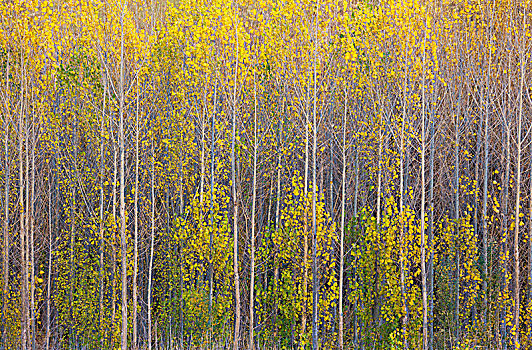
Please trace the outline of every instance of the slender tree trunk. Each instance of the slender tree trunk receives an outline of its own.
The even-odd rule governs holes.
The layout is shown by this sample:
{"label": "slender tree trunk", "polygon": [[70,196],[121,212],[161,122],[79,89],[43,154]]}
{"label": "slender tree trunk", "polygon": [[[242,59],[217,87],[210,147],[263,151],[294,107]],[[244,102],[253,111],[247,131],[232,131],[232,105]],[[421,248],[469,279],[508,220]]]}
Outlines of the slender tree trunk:
{"label": "slender tree trunk", "polygon": [[401,218],[399,259],[400,265],[400,272],[401,294],[402,307],[404,315],[402,321],[403,348],[408,350],[408,339],[407,335],[408,319],[408,308],[406,296],[406,287],[404,247],[404,239],[405,219],[404,215],[405,179],[405,134],[405,127],[407,115],[407,90],[408,68],[407,62],[405,60],[404,83],[403,91],[402,112],[400,142],[400,163],[399,167],[400,171],[399,178],[400,178],[399,193],[400,198],[399,203],[400,218]]}
{"label": "slender tree trunk", "polygon": [[[488,57],[488,66],[485,103],[484,110],[485,108],[484,135],[484,153],[483,176],[483,203],[481,219],[483,237],[482,235],[483,243],[482,257],[483,265],[482,291],[483,293],[483,308],[482,319],[484,324],[487,324],[488,298],[488,288],[487,284],[488,274],[488,238],[487,215],[488,186],[489,150],[489,108],[491,69],[491,50],[489,50]],[[489,44],[491,48],[492,36],[490,32]],[[491,22],[491,16],[490,18],[490,24]]]}
{"label": "slender tree trunk", "polygon": [[433,71],[432,73],[433,77],[432,84],[432,89],[431,93],[432,97],[430,128],[430,157],[429,161],[430,165],[429,204],[430,205],[429,230],[429,236],[428,240],[430,252],[428,277],[429,291],[429,350],[433,350],[434,344],[434,326],[433,328],[434,320],[434,167],[435,139],[434,141],[435,133],[434,126],[436,102],[436,95],[434,92],[436,79]]}
{"label": "slender tree trunk", "polygon": [[[502,300],[503,308],[501,322],[501,335],[502,349],[506,350],[508,341],[507,336],[507,308],[508,286],[508,217],[509,195],[510,163],[510,137],[510,126],[507,119],[509,115],[508,105],[505,105],[503,113],[503,120],[506,124],[504,125],[506,141],[504,150],[505,160],[505,173],[503,183],[503,214],[502,233],[501,237],[502,243],[502,277],[503,281],[502,286]],[[508,64],[507,68],[508,86],[508,91],[506,104],[510,103],[510,89],[511,63],[510,54],[508,54]]]}
{"label": "slender tree trunk", "polygon": [[[111,242],[111,313],[110,328],[114,331],[116,316],[116,251],[117,217],[116,213],[117,207],[117,188],[118,166],[118,154],[114,131],[113,121],[110,120],[112,138],[113,158],[113,173],[112,196],[112,214],[113,224]],[[112,337],[112,332],[108,332],[108,336],[110,341],[110,346],[114,348],[114,337]]]}
{"label": "slender tree trunk", "polygon": [[[180,322],[179,327],[180,330],[179,335],[179,340],[180,350],[184,350],[184,328],[183,309],[184,307],[183,290],[183,240],[180,234],[179,239],[179,296],[179,306],[180,304],[179,313],[179,318]],[[183,184],[184,180],[183,163],[183,159],[181,159],[180,166],[180,203],[179,214],[181,218],[184,211],[184,188]]]}
{"label": "slender tree trunk", "polygon": [[515,226],[514,241],[514,304],[513,325],[514,349],[520,349],[519,335],[520,297],[520,275],[519,234],[521,221],[520,218],[520,198],[521,176],[522,135],[523,97],[525,66],[526,62],[524,57],[525,53],[524,49],[525,41],[524,43],[526,29],[525,25],[526,21],[526,7],[523,13],[523,19],[522,36],[523,46],[520,51],[520,72],[519,97],[518,125],[517,132],[517,166],[516,173],[517,177],[516,182]]}
{"label": "slender tree trunk", "polygon": [[32,121],[31,166],[30,202],[28,206],[30,234],[29,248],[30,258],[30,313],[30,323],[32,339],[31,340],[32,350],[35,350],[36,342],[35,336],[36,331],[35,320],[35,254],[34,231],[34,226],[35,214],[34,210],[35,200],[35,149],[36,145],[35,134],[35,125],[34,114],[32,113],[31,123]]}
{"label": "slender tree trunk", "polygon": [[425,24],[424,38],[423,43],[423,61],[422,94],[421,132],[421,213],[420,217],[421,225],[421,265],[423,312],[423,349],[428,350],[428,330],[427,326],[428,322],[427,291],[426,261],[425,238],[425,160],[426,147],[425,124],[425,85],[426,81],[425,78],[426,56],[426,41],[427,29]]}
{"label": "slender tree trunk", "polygon": [[151,166],[151,203],[151,235],[150,250],[149,261],[147,301],[148,333],[148,350],[152,350],[152,314],[151,310],[152,294],[152,284],[153,262],[154,249],[155,227],[155,188],[154,190],[155,182],[155,162],[154,143],[153,136],[152,134],[151,147],[152,155]]}
{"label": "slender tree trunk", "polygon": [[19,222],[20,228],[20,240],[21,262],[21,304],[22,308],[21,317],[21,349],[26,350],[27,348],[27,312],[27,296],[26,281],[27,269],[25,252],[26,250],[26,244],[25,240],[26,236],[25,217],[26,216],[24,198],[25,194],[24,189],[24,171],[23,144],[26,137],[24,130],[23,119],[24,107],[23,103],[24,97],[24,83],[22,80],[21,85],[21,101],[18,124],[19,142],[19,212],[20,218]]}
{"label": "slender tree trunk", "polygon": [[211,226],[209,238],[209,302],[208,306],[209,310],[209,331],[211,342],[213,341],[214,333],[213,335],[212,311],[213,289],[213,258],[213,245],[214,223],[214,202],[215,198],[214,191],[214,185],[215,153],[215,126],[217,102],[217,82],[215,85],[214,98],[214,102],[212,118],[211,133],[211,171],[210,178],[211,176],[210,196],[210,206]]}
{"label": "slender tree trunk", "polygon": [[121,17],[120,21],[121,31],[120,62],[119,103],[119,136],[120,158],[120,215],[121,221],[120,226],[121,248],[121,274],[122,290],[121,297],[122,301],[121,340],[121,350],[127,350],[127,330],[128,326],[127,313],[127,248],[126,225],[125,196],[125,144],[124,121],[124,101],[125,97],[124,92],[124,30],[124,14],[126,3],[124,3],[121,12]]}
{"label": "slender tree trunk", "polygon": [[[5,130],[4,128],[5,136],[4,144],[5,152],[5,162],[4,166],[5,176],[5,189],[4,212],[3,239],[3,282],[2,305],[2,319],[5,320],[7,311],[7,304],[9,293],[9,217],[10,195],[10,173],[9,150],[9,135],[10,125],[8,117],[10,109],[9,97],[10,97],[9,81],[10,71],[10,51],[7,49],[6,74],[6,84],[5,88],[6,94],[6,107],[4,120]],[[2,344],[4,349],[6,348],[7,328],[4,323],[2,326]]]}
{"label": "slender tree trunk", "polygon": [[342,169],[341,212],[340,235],[340,256],[339,291],[338,313],[339,317],[339,336],[338,340],[339,344],[339,349],[343,350],[344,346],[343,334],[344,330],[343,303],[343,290],[344,268],[344,246],[345,224],[346,181],[346,168],[347,164],[346,155],[346,139],[347,117],[347,112],[348,98],[347,89],[345,89],[345,103],[342,126]]}
{"label": "slender tree trunk", "polygon": [[74,258],[76,235],[76,208],[77,204],[76,199],[77,193],[76,180],[79,180],[79,176],[77,167],[78,137],[78,122],[75,117],[73,131],[74,135],[73,136],[73,169],[71,170],[75,175],[74,179],[71,179],[71,192],[70,217],[69,252],[69,331],[69,346],[73,347],[78,344],[74,344],[74,339],[77,335],[77,329],[72,330],[75,323],[74,318],[74,280],[76,272],[76,264],[77,262]]}
{"label": "slender tree trunk", "polygon": [[105,116],[106,106],[107,86],[106,71],[102,72],[103,88],[103,98],[102,115],[100,125],[100,197],[99,220],[99,323],[100,345],[103,349],[104,343],[103,319],[104,313],[103,297],[104,279],[103,273],[104,269],[103,264],[104,255],[104,246],[103,248],[104,240],[104,173],[105,169],[104,164],[105,134]]}
{"label": "slender tree trunk", "polygon": [[[377,187],[376,210],[376,226],[377,230],[380,230],[381,224],[381,207],[382,185],[382,169],[383,147],[384,137],[383,133],[382,116],[378,121],[379,125],[378,126],[378,143],[377,172]],[[378,316],[379,291],[377,289],[377,285],[379,277],[378,263],[378,259],[376,256],[375,263],[375,280],[373,289],[375,294],[375,297],[373,313],[373,321],[376,325]],[[404,322],[406,323],[406,319]]]}
{"label": "slender tree trunk", "polygon": [[139,140],[140,136],[139,125],[139,96],[140,92],[139,88],[139,79],[137,75],[137,84],[135,130],[135,177],[134,200],[134,255],[133,278],[133,301],[132,333],[132,346],[133,350],[137,350],[138,346],[137,315],[138,293],[137,277],[138,273],[138,227],[139,229],[138,220],[138,196],[139,174]]}
{"label": "slender tree trunk", "polygon": [[49,237],[48,247],[49,245],[47,268],[47,280],[46,307],[46,322],[45,345],[45,349],[48,350],[50,349],[50,336],[51,324],[50,326],[51,318],[50,314],[51,310],[51,281],[52,259],[52,252],[53,248],[52,244],[53,240],[52,234],[53,230],[52,213],[53,209],[52,208],[52,183],[53,183],[51,166],[50,165],[49,174],[49,182],[48,205],[49,214],[48,217],[48,231]]}
{"label": "slender tree trunk", "polygon": [[[233,99],[232,128],[231,153],[231,178],[232,190],[233,212],[233,264],[235,303],[235,314],[233,344],[233,350],[238,350],[240,335],[241,314],[240,295],[239,267],[238,258],[238,206],[236,177],[236,156],[235,151],[236,129],[236,118],[238,105],[237,100],[238,69],[239,57],[238,34],[238,23],[235,23],[235,37],[236,45],[235,49],[236,53],[234,82]],[[235,20],[237,20],[239,16],[235,15]]]}
{"label": "slender tree trunk", "polygon": [[255,278],[255,237],[256,233],[255,229],[256,223],[256,207],[257,195],[256,191],[257,183],[257,164],[258,142],[257,110],[257,89],[255,77],[255,72],[253,77],[254,81],[254,124],[253,159],[252,209],[251,218],[251,239],[250,286],[249,313],[250,313],[249,336],[249,349],[254,350],[254,300]]}
{"label": "slender tree trunk", "polygon": [[[279,120],[278,139],[279,145],[277,161],[277,169],[276,192],[276,202],[275,225],[275,232],[279,233],[280,214],[281,198],[281,168],[282,164],[283,142],[283,131],[285,111],[285,102],[283,98],[281,114],[281,119]],[[278,330],[279,294],[279,258],[277,252],[277,246],[274,258],[274,294],[275,298],[273,322],[274,324],[274,342],[278,342]]]}
{"label": "slender tree trunk", "polygon": [[[529,272],[528,281],[528,309],[531,310],[532,308],[532,145],[531,143],[529,153],[530,165],[529,163],[530,171],[529,194],[529,201],[530,199],[529,208],[529,226],[528,241],[529,245],[528,247],[529,251],[528,262],[528,274]],[[532,325],[529,325],[528,333],[527,337],[528,339],[528,343],[531,344],[532,340]]]}
{"label": "slender tree trunk", "polygon": [[200,207],[203,208],[204,189],[205,173],[205,142],[206,144],[205,135],[205,120],[207,100],[207,86],[205,86],[204,97],[204,105],[202,114],[201,119],[201,138],[200,143],[201,141],[200,164]]}
{"label": "slender tree trunk", "polygon": [[313,81],[314,85],[313,94],[313,124],[312,128],[313,134],[313,147],[312,151],[313,157],[313,179],[312,188],[313,192],[312,205],[312,224],[313,228],[312,243],[312,274],[313,278],[312,282],[313,286],[312,337],[312,346],[313,350],[318,350],[318,299],[319,295],[318,288],[317,248],[317,226],[316,207],[318,188],[316,178],[318,169],[317,168],[317,68],[318,26],[318,16],[320,7],[320,3],[318,0],[316,7],[315,29],[313,69],[314,73]]}
{"label": "slender tree trunk", "polygon": [[[460,226],[459,219],[460,221],[459,206],[459,142],[460,112],[457,112],[455,118],[455,145],[454,156],[455,160],[454,165],[454,207],[455,221],[455,242],[456,262],[455,273],[456,271],[455,290],[455,316],[456,338],[456,342],[459,342],[460,334],[460,300],[459,296],[460,286],[460,241],[459,237],[460,233]],[[461,100],[459,96],[459,105]]]}
{"label": "slender tree trunk", "polygon": [[[304,199],[305,203],[304,214],[304,234],[303,279],[302,323],[301,330],[301,340],[306,340],[306,331],[307,311],[306,309],[307,305],[308,283],[308,211],[306,207],[306,204],[308,200],[308,183],[309,161],[309,113],[308,109],[305,113],[305,170]],[[309,95],[307,99],[310,99]]]}
{"label": "slender tree trunk", "polygon": [[[358,116],[355,120],[355,165],[354,163],[355,171],[355,180],[354,207],[354,218],[358,220],[358,203],[359,181],[359,172],[360,166],[359,161],[358,140],[358,136],[356,133],[358,130]],[[353,325],[354,343],[355,349],[358,349],[359,343],[359,329],[358,306],[358,297],[355,300],[355,305]],[[356,281],[357,271],[357,262],[355,257],[355,262],[353,260],[355,281]]]}

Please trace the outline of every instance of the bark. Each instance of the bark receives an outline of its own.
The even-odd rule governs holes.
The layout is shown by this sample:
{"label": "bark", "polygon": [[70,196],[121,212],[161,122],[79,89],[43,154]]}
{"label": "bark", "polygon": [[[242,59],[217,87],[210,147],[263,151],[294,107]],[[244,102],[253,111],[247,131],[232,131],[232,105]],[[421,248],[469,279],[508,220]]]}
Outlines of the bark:
{"label": "bark", "polygon": [[249,333],[249,349],[254,350],[254,300],[255,278],[255,254],[256,218],[255,220],[256,215],[257,189],[256,191],[257,183],[257,164],[258,142],[257,108],[257,89],[255,77],[255,72],[253,77],[254,81],[254,120],[253,124],[254,128],[253,155],[252,201],[251,224],[251,240],[250,273],[250,287],[249,312],[250,316]]}
{"label": "bark", "polygon": [[[2,318],[5,319],[7,310],[7,300],[9,293],[9,223],[10,189],[10,173],[9,150],[9,133],[10,125],[8,117],[10,108],[10,103],[9,99],[10,95],[10,86],[9,82],[10,68],[10,50],[7,51],[6,72],[6,84],[5,88],[6,94],[5,102],[6,106],[4,121],[4,134],[5,162],[4,166],[5,176],[4,223],[3,228],[3,281],[2,304]],[[6,340],[7,336],[5,323],[2,327],[2,342],[3,348],[6,348]]]}
{"label": "bark", "polygon": [[339,344],[339,349],[343,350],[344,346],[343,334],[344,330],[343,303],[343,291],[344,269],[344,246],[345,224],[346,181],[346,139],[347,117],[347,105],[348,97],[346,88],[345,93],[345,103],[342,126],[342,167],[341,212],[340,235],[340,256],[339,291],[338,313],[339,317],[339,336],[338,340]]}
{"label": "bark", "polygon": [[434,164],[435,142],[435,128],[434,124],[435,120],[436,98],[436,93],[434,93],[436,86],[436,76],[432,70],[433,79],[432,80],[431,103],[430,136],[430,157],[429,161],[430,165],[429,204],[430,205],[429,230],[429,234],[428,243],[430,248],[429,269],[428,273],[429,295],[429,350],[433,350],[434,344],[434,263]]}
{"label": "bark", "polygon": [[215,122],[216,118],[217,98],[217,85],[215,85],[214,96],[214,102],[212,118],[211,133],[211,175],[210,173],[211,181],[210,192],[211,196],[210,201],[210,210],[211,222],[209,244],[209,302],[208,306],[209,318],[209,329],[211,340],[212,341],[214,336],[212,328],[212,311],[213,289],[213,245],[214,223],[214,202],[215,198],[214,191],[214,180],[215,158]]}
{"label": "bark", "polygon": [[133,306],[132,314],[133,312],[132,321],[132,346],[133,350],[136,350],[138,346],[137,315],[138,291],[137,279],[138,269],[138,232],[139,228],[138,221],[138,197],[139,175],[139,140],[140,136],[139,125],[139,79],[137,75],[136,113],[135,124],[135,177],[134,200],[134,255],[133,278]]}
{"label": "bark", "polygon": [[[502,288],[502,300],[503,308],[500,322],[501,328],[501,340],[503,350],[507,350],[507,306],[508,284],[508,220],[509,192],[510,168],[510,137],[510,126],[507,120],[509,114],[508,105],[506,105],[503,112],[503,121],[507,124],[502,127],[505,129],[505,147],[503,152],[505,164],[505,171],[503,183],[503,218],[501,238],[502,240],[502,276],[503,282],[501,286]],[[510,100],[510,77],[511,61],[509,56],[508,58],[507,74],[508,80],[508,91],[506,104],[508,104]]]}
{"label": "bark", "polygon": [[400,174],[399,176],[400,180],[399,193],[400,197],[399,204],[399,208],[401,221],[400,236],[400,255],[399,259],[400,265],[400,273],[401,293],[402,307],[404,315],[402,321],[403,349],[408,349],[407,329],[408,325],[408,309],[406,297],[406,285],[404,253],[404,238],[405,220],[404,215],[405,179],[405,127],[407,115],[407,88],[408,66],[406,62],[405,63],[404,80],[402,108],[401,133],[400,134],[400,163],[399,168]]}
{"label": "bark", "polygon": [[525,71],[524,46],[524,42],[526,29],[526,6],[523,15],[523,20],[522,35],[523,46],[520,51],[520,71],[519,96],[519,102],[517,136],[517,160],[516,173],[517,177],[516,182],[515,226],[514,239],[514,295],[513,332],[513,344],[515,350],[520,348],[519,336],[520,334],[519,328],[520,304],[520,262],[519,247],[520,217],[520,206],[521,168],[522,146],[522,136],[523,98],[524,81]]}
{"label": "bark", "polygon": [[105,70],[102,74],[103,86],[103,99],[102,114],[100,126],[100,197],[99,220],[99,321],[100,341],[100,345],[103,349],[104,343],[103,321],[104,313],[104,307],[103,303],[104,293],[103,289],[104,287],[104,270],[103,261],[104,257],[103,253],[104,249],[104,178],[104,161],[105,139],[105,115],[106,107],[107,85],[106,74]]}
{"label": "bark", "polygon": [[[318,289],[317,250],[317,226],[316,207],[318,188],[316,178],[318,170],[317,167],[317,89],[317,45],[318,35],[317,18],[316,16],[315,30],[315,42],[313,66],[314,72],[313,83],[314,81],[313,98],[313,124],[312,128],[313,134],[313,138],[312,154],[313,160],[312,201],[312,277],[313,292],[312,331],[312,344],[313,350],[318,350],[318,298],[319,296]],[[316,6],[317,8],[316,15],[317,17],[319,10],[320,2],[318,1]]]}
{"label": "bark", "polygon": [[153,266],[154,245],[155,233],[155,165],[154,140],[152,135],[151,146],[152,153],[151,168],[151,235],[149,259],[148,281],[147,302],[148,344],[148,350],[152,350],[152,312],[151,308],[152,298],[152,288]]}
{"label": "bark", "polygon": [[50,326],[51,318],[50,314],[51,310],[51,281],[52,259],[52,253],[53,249],[52,245],[53,239],[52,234],[53,230],[52,217],[52,181],[53,183],[52,175],[52,171],[50,168],[49,173],[49,182],[48,205],[48,233],[49,237],[48,246],[49,250],[48,251],[47,273],[46,302],[46,318],[45,349],[48,350],[50,349],[51,324]]}
{"label": "bark", "polygon": [[23,118],[24,108],[23,102],[24,98],[24,83],[21,83],[21,101],[18,122],[19,150],[19,194],[20,236],[21,266],[21,309],[21,350],[27,350],[27,339],[28,335],[27,324],[27,293],[26,282],[27,270],[25,250],[26,244],[25,240],[26,236],[25,217],[26,216],[24,199],[25,195],[24,186],[24,160],[23,153],[24,141],[26,136],[24,132]]}
{"label": "bark", "polygon": [[423,45],[423,66],[422,89],[422,102],[421,125],[421,213],[420,217],[421,225],[421,267],[422,287],[423,309],[423,349],[428,350],[428,333],[427,290],[426,267],[425,233],[425,155],[426,151],[425,120],[425,85],[426,81],[425,78],[426,56],[426,41],[427,29],[425,24],[425,27]]}
{"label": "bark", "polygon": [[124,90],[124,27],[124,13],[127,3],[124,3],[121,13],[120,25],[121,27],[120,62],[119,103],[119,136],[120,158],[120,217],[121,221],[120,225],[121,255],[121,280],[122,284],[121,288],[122,292],[121,295],[122,303],[121,312],[122,316],[121,325],[121,350],[127,350],[127,330],[128,326],[127,313],[127,248],[126,225],[125,196],[125,145],[124,122],[124,102],[125,97]]}
{"label": "bark", "polygon": [[[482,319],[485,325],[487,321],[488,301],[488,288],[487,284],[488,274],[488,238],[487,215],[488,185],[489,153],[489,124],[490,120],[489,117],[490,99],[491,61],[492,54],[490,49],[488,55],[488,68],[486,86],[486,95],[484,109],[485,114],[484,129],[484,152],[483,175],[483,203],[481,220],[482,226],[483,240],[482,244],[483,250],[482,249],[483,272],[482,286],[483,298],[483,313]],[[489,47],[491,47],[492,39],[491,31],[489,34]],[[490,17],[490,22],[491,24],[492,17]]]}
{"label": "bark", "polygon": [[34,210],[35,202],[35,149],[36,145],[35,136],[35,126],[34,113],[31,118],[32,126],[31,161],[31,168],[30,201],[28,204],[29,209],[28,213],[30,232],[29,248],[30,260],[30,310],[29,314],[30,318],[31,336],[31,344],[32,350],[35,350],[36,342],[35,307],[35,244],[34,240],[35,230],[35,214]]}
{"label": "bark", "polygon": [[[459,161],[460,139],[460,110],[456,112],[455,121],[455,130],[454,165],[454,203],[455,225],[455,244],[456,262],[455,271],[456,275],[455,284],[455,311],[454,309],[455,316],[456,338],[456,342],[458,342],[460,338],[460,300],[459,296],[460,286],[460,243],[459,239],[460,231],[460,226],[459,219],[460,221],[459,204]],[[458,97],[458,104],[460,107],[461,96]]]}
{"label": "bark", "polygon": [[233,213],[233,264],[235,303],[235,314],[233,344],[233,350],[238,350],[240,335],[241,314],[240,291],[238,252],[238,204],[236,178],[236,164],[235,160],[236,156],[235,151],[236,130],[237,98],[238,70],[239,57],[238,34],[238,25],[235,24],[236,57],[235,62],[234,88],[233,93],[232,133],[231,148],[231,177],[232,191]]}

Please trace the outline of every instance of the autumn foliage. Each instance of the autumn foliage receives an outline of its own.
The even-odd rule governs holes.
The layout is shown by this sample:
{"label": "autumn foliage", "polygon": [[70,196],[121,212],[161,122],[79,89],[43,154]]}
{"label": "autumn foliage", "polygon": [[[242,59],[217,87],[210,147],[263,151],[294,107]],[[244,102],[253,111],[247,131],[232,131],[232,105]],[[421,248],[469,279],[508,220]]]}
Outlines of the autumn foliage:
{"label": "autumn foliage", "polygon": [[0,3],[1,271],[1,349],[343,349],[532,349],[532,97],[531,40],[532,9],[529,1],[405,1],[179,0],[138,2],[131,0],[11,0]]}

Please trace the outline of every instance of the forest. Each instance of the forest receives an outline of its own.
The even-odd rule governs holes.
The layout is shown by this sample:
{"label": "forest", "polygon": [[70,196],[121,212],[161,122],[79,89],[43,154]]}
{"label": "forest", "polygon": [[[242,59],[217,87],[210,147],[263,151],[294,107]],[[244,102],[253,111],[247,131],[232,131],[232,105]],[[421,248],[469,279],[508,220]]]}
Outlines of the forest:
{"label": "forest", "polygon": [[0,2],[0,211],[1,349],[134,349],[262,350],[267,349],[423,349],[532,349],[532,10],[530,0],[9,0]]}

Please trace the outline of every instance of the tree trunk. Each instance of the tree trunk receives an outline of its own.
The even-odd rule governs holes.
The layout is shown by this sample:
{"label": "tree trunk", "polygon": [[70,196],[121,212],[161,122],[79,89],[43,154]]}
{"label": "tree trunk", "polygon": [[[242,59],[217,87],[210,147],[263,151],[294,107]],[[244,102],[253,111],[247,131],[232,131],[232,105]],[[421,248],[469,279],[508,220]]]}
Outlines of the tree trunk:
{"label": "tree trunk", "polygon": [[423,66],[422,89],[422,102],[421,125],[421,212],[420,216],[421,226],[421,267],[423,310],[423,349],[428,350],[428,330],[427,326],[428,322],[427,301],[427,290],[426,267],[425,235],[425,155],[426,151],[425,128],[425,77],[426,55],[426,41],[427,29],[425,24],[423,47]]}
{"label": "tree trunk", "polygon": [[257,90],[255,76],[255,72],[253,76],[254,82],[254,124],[253,159],[252,207],[251,220],[251,241],[250,284],[249,311],[250,315],[249,334],[249,349],[254,350],[254,299],[255,277],[255,239],[256,231],[255,233],[256,218],[255,220],[257,193],[256,195],[257,179],[257,163],[258,141],[257,111]]}
{"label": "tree trunk", "polygon": [[133,350],[137,350],[138,346],[137,315],[138,293],[137,279],[138,269],[138,227],[139,229],[138,220],[138,196],[139,174],[139,137],[140,139],[139,122],[139,79],[137,75],[136,113],[135,124],[135,177],[134,200],[134,255],[133,278],[133,306],[132,314],[133,312],[132,321],[132,346]]}
{"label": "tree trunk", "polygon": [[[10,108],[9,98],[10,94],[10,90],[9,79],[6,79],[6,85],[5,89],[6,93],[6,108],[4,121],[5,129],[4,127],[5,137],[4,143],[5,151],[5,169],[5,189],[4,212],[3,239],[3,282],[2,305],[2,318],[5,319],[7,311],[7,303],[9,292],[9,217],[10,195],[10,173],[9,150],[9,126],[8,115]],[[2,345],[5,350],[6,347],[6,340],[7,336],[5,323],[2,326]],[[6,77],[9,77],[10,71],[10,51],[7,49],[6,73]]]}
{"label": "tree trunk", "polygon": [[122,301],[121,340],[121,350],[127,350],[127,330],[128,326],[127,313],[127,248],[126,225],[125,196],[125,145],[124,122],[124,71],[124,13],[126,4],[124,3],[121,13],[120,23],[121,29],[120,58],[120,73],[119,92],[120,96],[119,107],[119,136],[120,158],[120,215],[121,221],[120,226],[121,248],[121,274],[122,289],[121,297]]}
{"label": "tree trunk", "polygon": [[[487,324],[488,296],[488,288],[487,284],[488,274],[488,257],[487,259],[488,244],[487,207],[488,193],[488,185],[489,151],[489,108],[491,69],[491,50],[489,50],[488,69],[486,87],[485,110],[484,133],[484,153],[483,176],[483,203],[481,220],[482,226],[483,240],[482,245],[483,249],[482,251],[483,273],[482,283],[483,301],[483,308],[482,319],[484,324]],[[492,36],[490,32],[489,47],[491,47],[492,40]],[[491,16],[490,18],[490,24],[491,22]]]}
{"label": "tree trunk", "polygon": [[402,114],[400,140],[400,163],[399,168],[400,173],[399,178],[400,178],[399,193],[400,198],[399,203],[399,209],[401,221],[400,234],[400,247],[399,251],[401,294],[402,307],[404,315],[402,319],[403,348],[408,350],[408,339],[407,335],[408,319],[408,308],[406,296],[406,283],[404,255],[404,238],[405,220],[404,215],[405,179],[405,139],[405,127],[407,115],[407,90],[408,68],[407,62],[405,60],[404,80],[402,108]]}
{"label": "tree trunk", "polygon": [[344,346],[343,335],[344,329],[343,306],[343,290],[344,268],[344,246],[345,224],[346,179],[346,138],[347,116],[347,112],[348,98],[347,89],[345,89],[345,103],[342,126],[342,169],[341,212],[340,235],[340,254],[339,256],[340,260],[339,265],[340,269],[339,278],[339,300],[338,304],[339,326],[339,336],[338,340],[339,344],[339,349],[343,350]]}
{"label": "tree trunk", "polygon": [[152,283],[153,261],[154,249],[155,227],[155,163],[154,142],[152,134],[151,147],[152,152],[151,169],[151,227],[151,235],[150,250],[149,261],[147,301],[148,333],[148,350],[152,350],[152,315],[151,311],[152,293]]}
{"label": "tree trunk", "polygon": [[35,149],[36,145],[35,134],[35,122],[33,112],[32,115],[31,121],[32,125],[31,150],[31,169],[30,200],[28,207],[30,234],[29,248],[30,258],[30,313],[29,311],[30,319],[30,326],[32,338],[31,339],[31,346],[32,350],[35,350],[36,342],[35,307],[35,258],[34,227],[35,214],[34,210],[35,200]]}
{"label": "tree trunk", "polygon": [[105,117],[106,105],[107,85],[106,72],[102,71],[103,89],[103,101],[102,114],[100,126],[100,197],[99,220],[99,325],[100,345],[103,349],[104,343],[103,318],[104,314],[103,295],[104,291],[104,275],[103,277],[104,269],[103,265],[104,253],[104,175],[105,170],[104,163],[105,135]]}
{"label": "tree trunk", "polygon": [[525,65],[526,63],[524,57],[525,53],[524,44],[526,29],[526,7],[523,13],[523,19],[522,36],[523,46],[520,51],[520,72],[519,97],[518,125],[517,132],[517,166],[516,173],[517,177],[516,182],[516,193],[515,216],[514,250],[514,303],[513,325],[514,349],[520,349],[519,337],[520,295],[520,275],[519,234],[521,221],[520,220],[520,197],[521,173],[522,134],[521,136],[522,127],[523,105],[523,96],[525,69]]}
{"label": "tree trunk", "polygon": [[47,268],[47,280],[46,307],[46,318],[45,349],[48,350],[50,349],[50,336],[51,324],[50,326],[51,318],[50,314],[51,310],[51,280],[52,258],[52,252],[53,248],[52,244],[53,240],[52,234],[53,230],[52,210],[52,170],[50,165],[49,172],[49,182],[48,205],[49,214],[48,217],[48,231],[49,237],[48,247],[49,245]]}
{"label": "tree trunk", "polygon": [[235,151],[236,129],[236,117],[238,105],[237,102],[238,66],[239,59],[238,40],[238,24],[235,22],[235,33],[236,49],[235,70],[234,81],[233,102],[232,125],[231,156],[231,178],[232,190],[233,212],[233,264],[235,303],[235,312],[233,344],[233,350],[238,350],[240,335],[241,313],[240,296],[238,252],[238,204],[236,178],[236,164],[235,160],[236,156]]}
{"label": "tree trunk", "polygon": [[25,217],[26,216],[24,198],[25,194],[24,189],[24,170],[23,145],[25,138],[23,122],[24,104],[23,106],[24,94],[24,81],[21,84],[21,101],[18,124],[19,148],[19,193],[20,235],[21,265],[21,305],[22,309],[21,316],[21,350],[27,350],[27,300],[26,278],[27,272],[26,258],[25,254],[26,248],[26,244],[25,240],[26,236]]}
{"label": "tree trunk", "polygon": [[317,63],[318,28],[317,19],[319,11],[320,3],[318,0],[316,7],[315,30],[313,67],[314,71],[313,84],[314,82],[313,97],[313,124],[312,128],[313,134],[313,147],[312,151],[313,157],[313,177],[312,188],[313,192],[312,205],[312,225],[313,229],[312,240],[312,277],[313,290],[312,333],[312,346],[313,350],[318,350],[318,299],[319,295],[318,288],[319,288],[318,284],[317,249],[317,226],[316,207],[318,188],[316,178],[318,169],[317,168]]}
{"label": "tree trunk", "polygon": [[214,191],[214,180],[215,158],[215,124],[217,101],[217,83],[215,83],[214,100],[213,112],[212,116],[211,135],[211,171],[210,178],[211,176],[210,197],[210,207],[211,225],[209,239],[209,302],[208,306],[209,318],[209,329],[210,339],[212,343],[214,335],[213,333],[212,312],[213,288],[213,244],[214,222],[214,202],[215,198]]}

